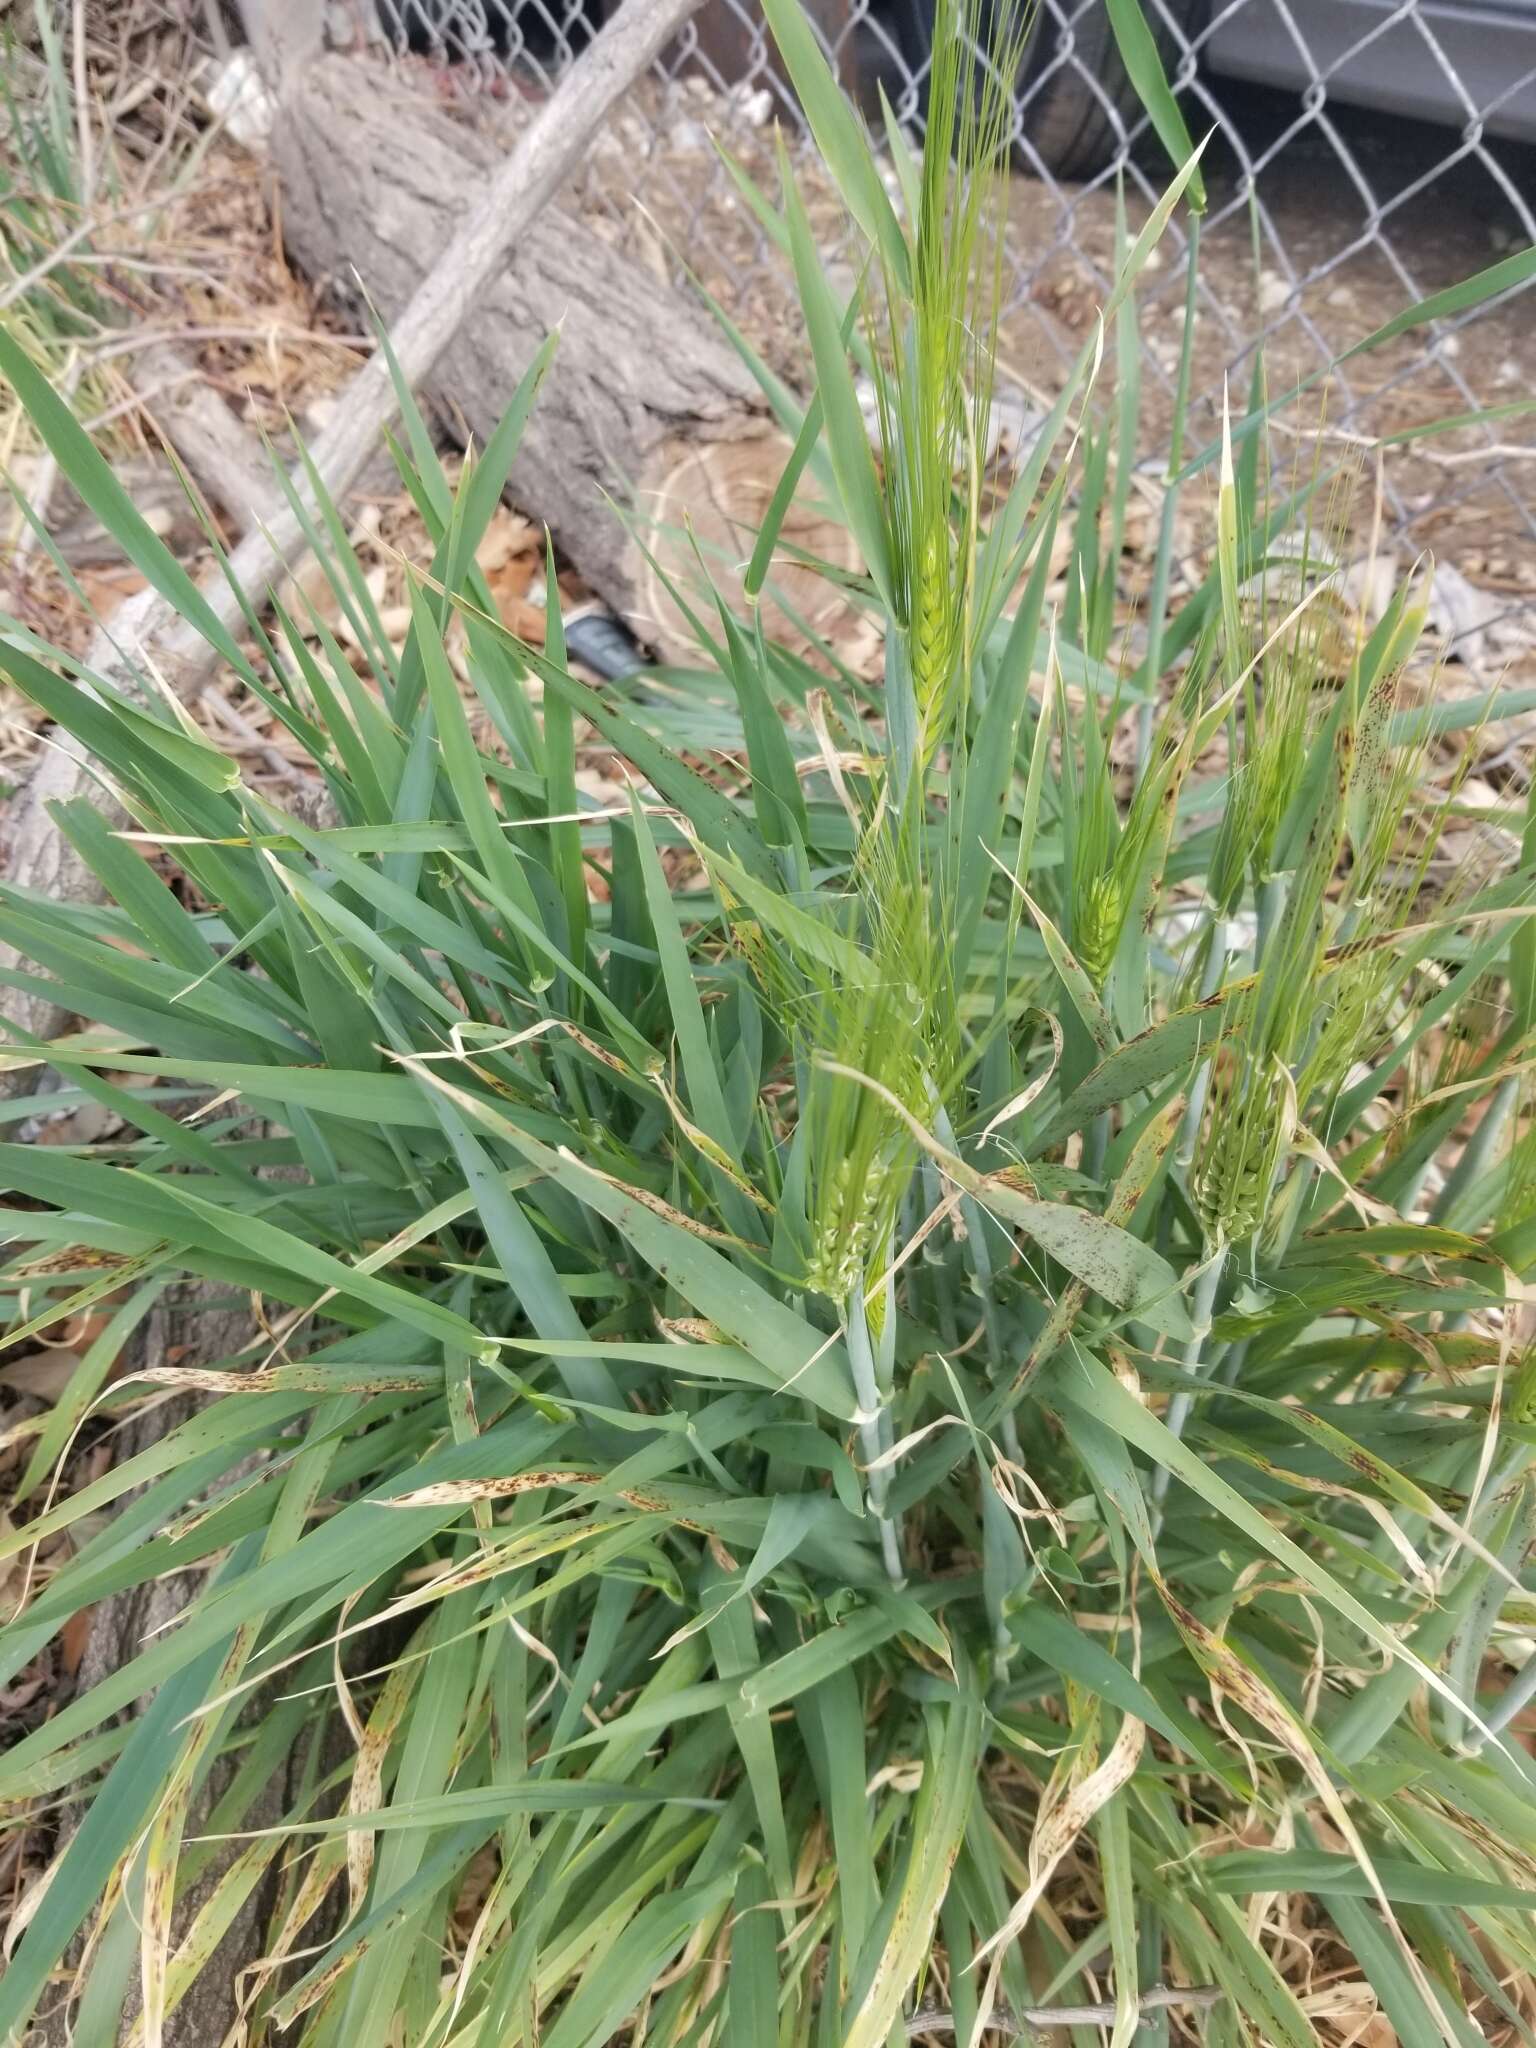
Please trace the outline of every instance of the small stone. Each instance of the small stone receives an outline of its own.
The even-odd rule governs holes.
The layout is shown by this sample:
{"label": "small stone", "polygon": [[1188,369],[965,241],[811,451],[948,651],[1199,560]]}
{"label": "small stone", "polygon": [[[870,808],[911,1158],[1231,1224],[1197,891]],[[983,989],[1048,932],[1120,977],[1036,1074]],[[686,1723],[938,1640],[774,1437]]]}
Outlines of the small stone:
{"label": "small stone", "polygon": [[1291,297],[1293,288],[1289,281],[1277,272],[1261,269],[1258,290],[1258,304],[1261,314],[1267,315],[1278,311],[1287,304]]}
{"label": "small stone", "polygon": [[733,107],[733,114],[747,126],[756,129],[764,127],[772,117],[774,98],[772,91],[767,86],[752,90],[740,90]]}

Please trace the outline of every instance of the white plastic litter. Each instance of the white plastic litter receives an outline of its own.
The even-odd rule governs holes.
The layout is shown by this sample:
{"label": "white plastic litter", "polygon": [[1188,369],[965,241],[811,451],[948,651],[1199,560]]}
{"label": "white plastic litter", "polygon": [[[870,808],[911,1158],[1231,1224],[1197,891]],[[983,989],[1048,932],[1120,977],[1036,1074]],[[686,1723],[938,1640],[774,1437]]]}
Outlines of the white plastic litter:
{"label": "white plastic litter", "polygon": [[234,51],[226,61],[215,66],[204,92],[211,110],[222,120],[228,133],[251,153],[264,155],[273,124],[274,104],[250,50]]}

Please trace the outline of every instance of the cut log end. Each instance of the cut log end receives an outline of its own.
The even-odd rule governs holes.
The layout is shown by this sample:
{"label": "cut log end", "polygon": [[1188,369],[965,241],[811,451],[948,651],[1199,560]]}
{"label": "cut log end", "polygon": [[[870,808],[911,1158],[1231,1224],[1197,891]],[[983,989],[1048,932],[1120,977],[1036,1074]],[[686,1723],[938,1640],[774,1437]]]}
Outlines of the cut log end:
{"label": "cut log end", "polygon": [[[660,446],[638,497],[646,549],[634,546],[635,612],[631,622],[638,634],[672,660],[698,659],[698,645],[672,589],[709,621],[713,615],[712,588],[738,616],[745,605],[745,577],[765,518],[792,447],[782,433],[765,432],[732,440],[670,439]],[[814,486],[803,484],[781,527],[763,596],[763,623],[768,636],[801,655],[814,658],[818,641],[845,653],[865,637],[864,618],[835,579],[858,574],[861,564],[849,530],[819,503]]]}

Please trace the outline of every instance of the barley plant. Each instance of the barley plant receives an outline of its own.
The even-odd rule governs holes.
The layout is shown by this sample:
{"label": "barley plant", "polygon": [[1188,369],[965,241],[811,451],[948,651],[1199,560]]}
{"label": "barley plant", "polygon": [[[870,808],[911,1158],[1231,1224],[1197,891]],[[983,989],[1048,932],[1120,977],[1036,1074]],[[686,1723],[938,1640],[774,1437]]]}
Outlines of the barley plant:
{"label": "barley plant", "polygon": [[[436,550],[412,575],[410,637],[392,647],[331,510],[314,531],[353,642],[270,604],[230,641],[14,340],[0,362],[67,476],[312,761],[326,807],[286,810],[211,747],[148,668],[135,695],[10,627],[0,669],[91,757],[128,823],[74,802],[57,822],[108,892],[104,908],[0,893],[9,987],[50,990],[82,1027],[48,1047],[12,1042],[11,1134],[40,1109],[101,1105],[107,1138],[0,1147],[11,1198],[4,1294],[13,1344],[103,1303],[104,1329],[58,1407],[10,1432],[24,1459],[1,1680],[109,1597],[174,1581],[186,1604],[0,1759],[11,1824],[57,1846],[14,1914],[0,2040],[63,2008],[80,2042],[150,2043],[255,1909],[234,1989],[248,2042],[593,2048],[615,2040],[769,2048],[1011,2038],[1058,2019],[1078,2042],[1333,2043],[1370,2010],[1409,2048],[1523,2039],[1536,1946],[1536,1775],[1517,1730],[1531,1693],[1536,1137],[1527,1084],[1536,1032],[1535,827],[1511,817],[1506,860],[1465,857],[1455,736],[1524,699],[1441,700],[1424,648],[1424,564],[1377,617],[1350,612],[1331,567],[1336,444],[1297,467],[1271,458],[1262,367],[1203,447],[1180,404],[1148,599],[1129,623],[1115,601],[1138,440],[1138,279],[1177,209],[1198,261],[1196,154],[1121,250],[1102,325],[1012,474],[988,457],[1010,32],[939,0],[928,150],[855,120],[794,0],[768,0],[780,48],[867,258],[852,304],[835,294],[795,189],[742,191],[796,271],[816,385],[804,406],[743,347],[794,445],[733,611],[686,582],[698,661],[599,690],[566,665],[555,604],[542,651],[504,631],[474,560],[548,357],[533,363],[500,428],[451,486],[407,394],[398,460]],[[849,595],[884,623],[883,678],[767,637],[780,523],[796,490],[848,523],[866,566]],[[246,1334],[194,1369],[139,1340],[166,1302]],[[1530,277],[1523,253],[1364,338],[1357,353]],[[85,1467],[80,1449],[187,1391],[201,1398],[133,1454]],[[1204,564],[1174,575],[1180,511],[1209,529]],[[576,779],[596,748],[627,795],[600,803]],[[1149,73],[1160,133],[1178,141],[1174,103]]]}
{"label": "barley plant", "polygon": [[[143,303],[142,292],[104,285],[103,248],[132,234],[142,239],[167,203],[145,196],[146,175],[124,159],[97,104],[74,97],[71,38],[57,18],[61,10],[41,6],[26,11],[38,45],[35,53],[18,44],[14,23],[0,26],[0,330],[69,394],[79,414],[99,420],[102,437],[124,443],[128,438],[121,421],[125,388],[119,369],[92,348],[110,327],[122,325],[126,309]],[[39,464],[36,431],[7,381],[0,389],[0,456],[9,471],[25,474],[32,496],[45,508],[51,497],[51,464]],[[3,542],[24,556],[42,543],[24,506],[8,497],[4,510]],[[156,168],[168,192],[192,166],[188,154],[178,146]]]}

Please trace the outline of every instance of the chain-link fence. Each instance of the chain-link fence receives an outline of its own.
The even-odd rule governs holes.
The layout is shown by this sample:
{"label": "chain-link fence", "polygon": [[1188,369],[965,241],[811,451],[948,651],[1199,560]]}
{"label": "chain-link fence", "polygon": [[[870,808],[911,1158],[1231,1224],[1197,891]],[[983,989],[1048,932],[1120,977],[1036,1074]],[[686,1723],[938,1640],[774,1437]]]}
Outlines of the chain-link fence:
{"label": "chain-link fence", "polygon": [[[1224,376],[1240,393],[1261,340],[1272,381],[1305,377],[1394,314],[1536,238],[1536,0],[1234,0],[1142,0],[1192,133],[1216,130],[1208,154],[1210,208],[1202,227],[1197,426],[1214,427]],[[1337,438],[1408,437],[1379,470],[1387,527],[1409,545],[1434,547],[1514,606],[1536,597],[1536,452],[1515,409],[1536,384],[1536,320],[1515,298],[1415,328],[1398,343],[1334,370],[1325,401],[1328,431]],[[1103,0],[1042,0],[1018,86],[1005,351],[1018,381],[1043,393],[1076,350],[1110,283],[1119,191],[1133,217],[1150,206],[1170,169],[1119,68]],[[760,333],[774,329],[773,255],[712,146],[715,136],[772,175],[768,139],[774,124],[803,139],[805,129],[753,0],[710,0],[618,120],[591,173],[610,205],[614,233],[647,241],[654,261],[684,260],[733,305],[761,300]],[[372,0],[383,39],[496,94],[541,89],[591,35],[601,0]],[[847,86],[873,107],[877,81],[906,125],[921,132],[926,74],[924,0],[812,0],[812,13]],[[1150,456],[1171,397],[1182,297],[1182,229],[1174,227],[1143,300]],[[1446,437],[1411,439],[1428,420],[1489,413]],[[838,211],[829,204],[821,221],[829,262],[837,259]]]}

